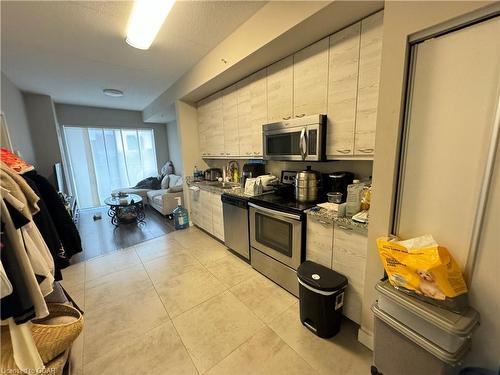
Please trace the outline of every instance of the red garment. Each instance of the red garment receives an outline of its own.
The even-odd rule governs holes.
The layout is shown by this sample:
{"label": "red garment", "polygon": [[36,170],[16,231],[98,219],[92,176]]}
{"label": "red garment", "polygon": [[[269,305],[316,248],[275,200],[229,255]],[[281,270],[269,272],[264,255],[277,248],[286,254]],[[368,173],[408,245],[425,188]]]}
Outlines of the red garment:
{"label": "red garment", "polygon": [[22,174],[26,172],[34,170],[34,166],[28,163],[17,156],[10,151],[5,148],[0,148],[0,160],[6,164],[18,174]]}

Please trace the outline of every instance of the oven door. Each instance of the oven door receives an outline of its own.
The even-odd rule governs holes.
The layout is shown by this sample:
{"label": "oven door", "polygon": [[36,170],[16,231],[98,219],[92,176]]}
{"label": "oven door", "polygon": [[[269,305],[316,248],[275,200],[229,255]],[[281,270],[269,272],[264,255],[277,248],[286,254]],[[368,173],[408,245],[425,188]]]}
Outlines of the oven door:
{"label": "oven door", "polygon": [[250,244],[254,248],[295,270],[297,269],[301,262],[302,252],[302,228],[303,222],[300,216],[266,208],[250,203],[249,202],[250,222]]}
{"label": "oven door", "polygon": [[265,131],[263,134],[264,157],[268,160],[283,160],[306,161],[318,161],[321,157],[321,139],[320,124],[314,125],[306,125],[298,127],[294,127]]}

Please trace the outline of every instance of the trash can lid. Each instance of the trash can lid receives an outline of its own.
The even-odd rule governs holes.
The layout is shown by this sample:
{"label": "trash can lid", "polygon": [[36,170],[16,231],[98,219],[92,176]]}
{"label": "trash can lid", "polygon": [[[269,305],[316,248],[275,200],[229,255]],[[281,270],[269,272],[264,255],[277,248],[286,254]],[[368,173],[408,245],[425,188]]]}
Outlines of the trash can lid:
{"label": "trash can lid", "polygon": [[348,283],[347,278],[343,275],[324,266],[311,261],[304,261],[299,267],[297,271],[297,275],[300,281],[318,290],[330,292],[344,288]]}

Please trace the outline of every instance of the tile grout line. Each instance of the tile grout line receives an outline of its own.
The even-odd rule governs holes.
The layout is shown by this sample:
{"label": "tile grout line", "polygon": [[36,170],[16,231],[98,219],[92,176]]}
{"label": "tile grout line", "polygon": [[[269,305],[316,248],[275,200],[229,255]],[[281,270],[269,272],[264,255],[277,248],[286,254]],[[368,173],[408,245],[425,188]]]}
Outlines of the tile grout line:
{"label": "tile grout line", "polygon": [[200,374],[187,347],[184,342],[175,325],[173,321],[173,319],[168,312],[164,302],[157,290],[155,284],[151,278],[147,269],[145,266],[143,261],[139,254],[138,254],[136,249],[134,249],[134,250],[136,254],[139,258],[143,267],[144,270],[154,289],[156,294],[160,301],[166,313],[169,318],[169,322],[170,322],[180,341],[186,351],[191,362],[194,368],[197,372],[199,374]]}

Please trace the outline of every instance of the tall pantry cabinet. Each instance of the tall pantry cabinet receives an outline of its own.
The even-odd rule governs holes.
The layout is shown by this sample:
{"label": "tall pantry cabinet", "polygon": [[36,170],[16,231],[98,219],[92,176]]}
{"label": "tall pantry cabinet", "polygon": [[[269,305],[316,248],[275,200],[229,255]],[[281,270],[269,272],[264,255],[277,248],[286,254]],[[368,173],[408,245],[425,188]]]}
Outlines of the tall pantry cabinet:
{"label": "tall pantry cabinet", "polygon": [[328,81],[328,107],[327,148],[326,152],[329,159],[334,159],[344,156],[362,156],[369,157],[373,156],[375,149],[375,137],[382,44],[383,20],[383,12],[381,11],[353,25],[330,36],[329,76]]}

